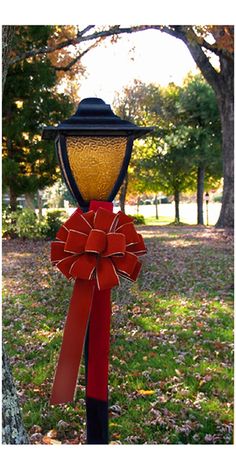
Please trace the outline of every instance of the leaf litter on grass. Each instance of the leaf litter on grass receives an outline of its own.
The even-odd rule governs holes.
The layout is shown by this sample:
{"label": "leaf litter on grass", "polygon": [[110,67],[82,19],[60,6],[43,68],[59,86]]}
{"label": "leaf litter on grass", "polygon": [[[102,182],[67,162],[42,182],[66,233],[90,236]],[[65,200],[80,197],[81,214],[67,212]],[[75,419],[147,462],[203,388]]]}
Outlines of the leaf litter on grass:
{"label": "leaf litter on grass", "polygon": [[[231,444],[233,435],[233,318],[232,313],[233,291],[233,260],[232,235],[219,230],[190,227],[145,227],[140,228],[149,251],[145,257],[140,279],[132,285],[125,280],[113,293],[110,362],[109,393],[110,403],[120,414],[110,409],[110,439],[113,444]],[[4,342],[10,359],[23,412],[24,420],[33,444],[85,444],[85,434],[84,367],[82,367],[76,401],[68,405],[49,407],[48,401],[72,287],[51,265],[49,260],[50,242],[13,240],[3,242],[3,318]],[[68,425],[63,431],[59,426],[61,421]]]}

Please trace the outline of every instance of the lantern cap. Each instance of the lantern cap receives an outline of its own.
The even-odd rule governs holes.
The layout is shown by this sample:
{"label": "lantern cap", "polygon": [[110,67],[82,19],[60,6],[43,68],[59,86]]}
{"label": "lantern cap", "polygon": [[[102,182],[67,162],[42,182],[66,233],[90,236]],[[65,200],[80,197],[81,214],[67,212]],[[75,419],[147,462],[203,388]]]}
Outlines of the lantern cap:
{"label": "lantern cap", "polygon": [[43,129],[42,136],[43,139],[51,140],[55,140],[60,133],[69,136],[77,136],[81,135],[88,136],[133,136],[134,138],[138,138],[154,130],[154,127],[140,127],[126,120],[124,120],[115,115],[109,105],[99,98],[86,98],[81,101],[75,114],[62,122],[57,127],[48,126]]}

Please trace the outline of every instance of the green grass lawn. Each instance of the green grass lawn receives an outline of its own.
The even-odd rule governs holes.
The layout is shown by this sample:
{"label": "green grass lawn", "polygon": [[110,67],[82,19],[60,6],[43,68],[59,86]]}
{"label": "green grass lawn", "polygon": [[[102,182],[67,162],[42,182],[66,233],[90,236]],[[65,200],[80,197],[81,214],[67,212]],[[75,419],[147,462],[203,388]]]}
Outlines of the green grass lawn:
{"label": "green grass lawn", "polygon": [[[219,230],[182,226],[144,226],[140,228],[149,251],[145,257],[141,276],[135,285],[123,280],[120,287],[113,291],[109,386],[110,420],[110,441],[116,444],[231,444],[233,440],[233,259],[232,238]],[[3,313],[4,343],[11,362],[26,426],[33,442],[78,444],[85,442],[85,391],[84,368],[82,368],[78,386],[76,402],[62,406],[49,407],[48,402],[72,286],[49,262],[50,242],[3,241],[4,290]],[[66,423],[62,429],[60,419]]]}
{"label": "green grass lawn", "polygon": [[[156,226],[171,225],[175,225],[175,223],[173,217],[167,216],[159,216],[158,220],[155,216],[146,216],[145,219],[145,224],[148,225]],[[179,226],[186,226],[188,225],[197,226],[191,223],[191,218],[190,220],[186,218],[182,218],[179,224]]]}
{"label": "green grass lawn", "polygon": [[160,216],[157,220],[155,216],[148,216],[150,217],[145,217],[145,221],[146,225],[155,225],[160,226],[169,224],[173,223],[173,218],[172,218],[168,216]]}

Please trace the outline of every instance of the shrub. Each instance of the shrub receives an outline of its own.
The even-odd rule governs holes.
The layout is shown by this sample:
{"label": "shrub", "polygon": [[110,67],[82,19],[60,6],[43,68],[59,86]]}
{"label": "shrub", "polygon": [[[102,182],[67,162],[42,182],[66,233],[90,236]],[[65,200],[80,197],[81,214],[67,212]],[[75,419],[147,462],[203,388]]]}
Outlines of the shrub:
{"label": "shrub", "polygon": [[16,220],[16,228],[17,236],[21,237],[22,238],[33,239],[37,237],[38,235],[37,221],[37,217],[33,209],[25,208],[18,214],[18,216]]}
{"label": "shrub", "polygon": [[143,215],[139,214],[134,214],[136,215],[127,215],[131,217],[132,217],[134,224],[139,225],[145,224],[145,219]]}
{"label": "shrub", "polygon": [[8,206],[3,206],[2,213],[2,235],[3,237],[12,238],[17,237],[17,228],[16,226],[17,220],[22,211],[22,209],[18,209],[15,211],[11,211],[10,207]]}
{"label": "shrub", "polygon": [[220,202],[221,204],[222,200],[222,195],[217,195],[219,196],[214,196],[213,199],[214,202]]}
{"label": "shrub", "polygon": [[48,211],[46,217],[39,221],[36,214],[32,209],[26,208],[22,209],[12,212],[9,206],[3,210],[2,223],[2,233],[3,237],[14,238],[18,237],[26,239],[54,239],[58,230],[63,223],[67,217],[66,213],[60,210],[54,210]]}
{"label": "shrub", "polygon": [[41,230],[42,236],[43,236],[50,239],[54,239],[58,230],[65,220],[66,220],[67,216],[66,212],[59,210],[49,210],[44,221],[41,226]]}

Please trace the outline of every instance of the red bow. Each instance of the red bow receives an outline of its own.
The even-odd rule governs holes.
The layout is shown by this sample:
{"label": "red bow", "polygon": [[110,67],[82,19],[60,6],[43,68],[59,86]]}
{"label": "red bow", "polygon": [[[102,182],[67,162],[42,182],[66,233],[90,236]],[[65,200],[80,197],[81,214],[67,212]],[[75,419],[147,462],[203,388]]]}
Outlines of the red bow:
{"label": "red bow", "polygon": [[121,212],[115,214],[100,206],[112,207],[112,203],[102,202],[91,202],[90,208],[98,208],[97,211],[91,211],[84,213],[78,208],[59,230],[56,236],[57,240],[51,243],[51,260],[68,279],[75,278],[75,283],[65,327],[62,345],[51,397],[51,404],[65,403],[73,400],[77,377],[89,320],[90,320],[89,357],[87,395],[105,400],[107,396],[108,357],[109,345],[110,296],[110,289],[119,284],[119,275],[132,281],[136,281],[142,265],[137,256],[147,253],[142,236],[136,232],[132,219]]}
{"label": "red bow", "polygon": [[121,212],[115,214],[110,212],[103,208],[98,208],[97,212],[91,211],[83,214],[81,210],[77,209],[67,221],[59,230],[56,236],[58,241],[52,242],[51,249],[51,260],[68,279],[74,278],[75,279],[92,280],[96,279],[97,286],[99,290],[109,289],[119,284],[119,275],[133,281],[137,279],[141,266],[137,256],[146,253],[142,236],[136,232],[132,219]]}

